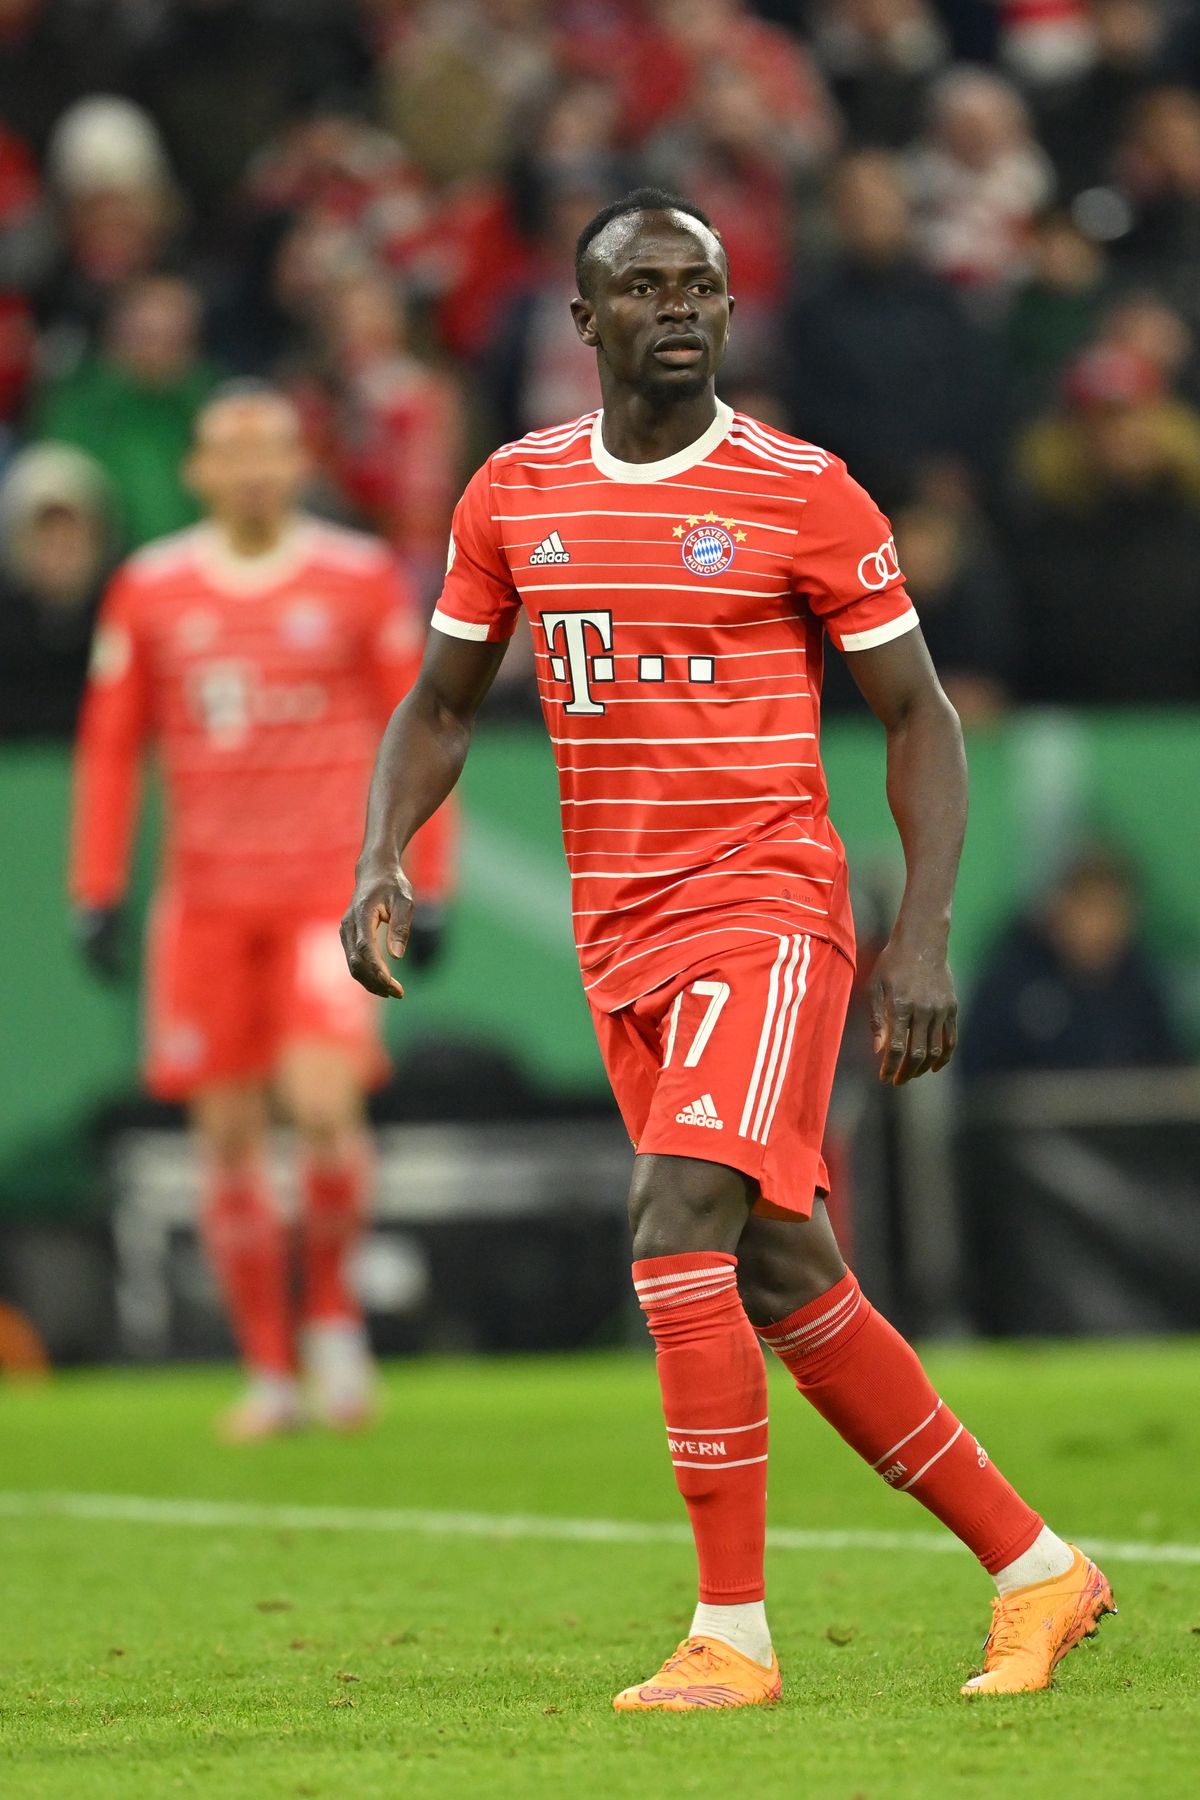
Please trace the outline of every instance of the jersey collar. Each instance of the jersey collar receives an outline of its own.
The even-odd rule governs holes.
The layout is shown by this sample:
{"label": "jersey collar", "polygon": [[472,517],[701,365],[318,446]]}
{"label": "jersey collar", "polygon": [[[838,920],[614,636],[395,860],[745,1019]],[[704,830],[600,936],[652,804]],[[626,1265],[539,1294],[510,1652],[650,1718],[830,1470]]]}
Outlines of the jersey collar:
{"label": "jersey collar", "polygon": [[275,549],[257,557],[240,557],[233,553],[216,527],[208,521],[195,528],[196,545],[201,565],[219,586],[227,590],[253,595],[274,587],[296,575],[311,556],[316,536],[314,524],[302,514],[289,524]]}
{"label": "jersey collar", "polygon": [[593,461],[600,473],[612,480],[629,483],[651,483],[686,472],[705,460],[727,436],[733,421],[733,410],[718,398],[714,420],[701,436],[671,456],[649,463],[631,463],[615,458],[604,446],[602,434],[603,412],[597,413],[591,432],[591,453]]}

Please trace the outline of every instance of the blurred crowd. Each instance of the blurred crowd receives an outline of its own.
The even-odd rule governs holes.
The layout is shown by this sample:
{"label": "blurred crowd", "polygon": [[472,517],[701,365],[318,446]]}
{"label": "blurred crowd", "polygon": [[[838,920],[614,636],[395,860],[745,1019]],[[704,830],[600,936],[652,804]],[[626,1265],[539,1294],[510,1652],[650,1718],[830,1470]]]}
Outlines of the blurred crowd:
{"label": "blurred crowd", "polygon": [[[70,730],[97,593],[119,555],[195,516],[178,468],[196,409],[223,374],[267,375],[294,393],[308,425],[317,509],[386,534],[432,605],[453,504],[468,471],[497,441],[587,410],[598,400],[593,359],[579,349],[568,312],[574,235],[595,209],[642,179],[678,187],[714,214],[728,246],[739,310],[724,397],[843,456],[893,517],[901,560],[949,691],[968,722],[988,721],[1018,702],[1157,703],[1200,699],[1200,6],[1168,0],[167,0],[0,0],[0,733],[9,737]],[[508,673],[508,705],[532,705],[520,655]]]}

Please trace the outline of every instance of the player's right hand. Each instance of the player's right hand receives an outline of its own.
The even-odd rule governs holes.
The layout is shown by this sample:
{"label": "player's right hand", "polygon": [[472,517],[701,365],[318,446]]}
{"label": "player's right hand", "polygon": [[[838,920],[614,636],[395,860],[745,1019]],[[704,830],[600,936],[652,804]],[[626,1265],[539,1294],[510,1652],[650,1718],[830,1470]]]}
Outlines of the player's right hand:
{"label": "player's right hand", "polygon": [[413,890],[403,872],[395,869],[385,874],[359,870],[353,897],[340,927],[341,940],[350,972],[356,981],[378,996],[404,998],[404,989],[385,963],[379,940],[380,928],[385,927],[386,954],[398,960],[406,953],[414,908]]}
{"label": "player's right hand", "polygon": [[93,973],[108,983],[119,983],[126,974],[122,910],[117,906],[77,908],[73,917],[74,934],[80,950]]}

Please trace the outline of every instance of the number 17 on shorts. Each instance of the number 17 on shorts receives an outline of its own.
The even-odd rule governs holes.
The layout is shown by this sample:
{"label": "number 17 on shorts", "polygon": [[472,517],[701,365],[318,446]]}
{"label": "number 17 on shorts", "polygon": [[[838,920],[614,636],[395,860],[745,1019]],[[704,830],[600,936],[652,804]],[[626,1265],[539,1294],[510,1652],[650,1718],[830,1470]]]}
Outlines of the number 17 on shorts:
{"label": "number 17 on shorts", "polygon": [[727,1164],[759,1183],[760,1211],[779,1216],[808,1216],[816,1193],[828,1185],[821,1147],[853,974],[850,962],[827,942],[802,934],[761,934],[613,1014],[594,1015],[602,1052],[617,1101],[639,1153],[682,1156]]}

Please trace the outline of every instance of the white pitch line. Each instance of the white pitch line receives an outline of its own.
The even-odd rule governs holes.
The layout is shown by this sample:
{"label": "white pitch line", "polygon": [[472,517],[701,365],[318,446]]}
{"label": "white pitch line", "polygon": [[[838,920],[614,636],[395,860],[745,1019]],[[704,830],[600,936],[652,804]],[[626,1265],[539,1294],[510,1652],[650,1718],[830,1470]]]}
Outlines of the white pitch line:
{"label": "white pitch line", "polygon": [[[390,1533],[487,1539],[522,1539],[571,1542],[691,1544],[691,1529],[683,1524],[530,1515],[217,1501],[143,1496],[34,1491],[0,1493],[0,1516],[182,1526]],[[863,1530],[807,1530],[782,1527],[767,1530],[767,1544],[770,1549],[791,1551],[858,1550],[928,1554],[959,1554],[964,1548],[949,1534]],[[1200,1565],[1200,1545],[1097,1539],[1082,1535],[1090,1554],[1112,1560],[1158,1564]]]}

